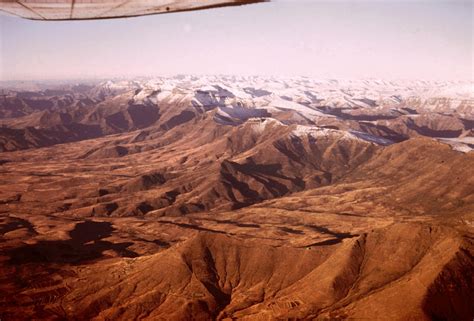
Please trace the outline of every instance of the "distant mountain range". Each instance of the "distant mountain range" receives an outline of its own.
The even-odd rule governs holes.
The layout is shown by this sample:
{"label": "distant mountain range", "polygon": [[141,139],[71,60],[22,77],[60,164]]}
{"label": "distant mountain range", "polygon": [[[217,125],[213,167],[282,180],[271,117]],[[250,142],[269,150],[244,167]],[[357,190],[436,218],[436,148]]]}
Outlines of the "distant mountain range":
{"label": "distant mountain range", "polygon": [[35,91],[4,90],[5,95],[0,102],[0,150],[8,151],[36,147],[40,147],[144,129],[154,132],[167,130],[205,115],[212,115],[215,122],[221,125],[239,126],[251,118],[275,118],[285,125],[297,124],[307,126],[354,132],[359,138],[387,143],[403,141],[411,137],[424,136],[439,139],[460,150],[471,150],[473,142],[474,110],[473,85],[468,83],[390,82],[377,80],[357,81],[317,80],[306,78],[279,79],[260,77],[207,77],[179,76],[181,77],[144,80],[106,81],[98,84],[64,85],[55,84],[54,88]]}

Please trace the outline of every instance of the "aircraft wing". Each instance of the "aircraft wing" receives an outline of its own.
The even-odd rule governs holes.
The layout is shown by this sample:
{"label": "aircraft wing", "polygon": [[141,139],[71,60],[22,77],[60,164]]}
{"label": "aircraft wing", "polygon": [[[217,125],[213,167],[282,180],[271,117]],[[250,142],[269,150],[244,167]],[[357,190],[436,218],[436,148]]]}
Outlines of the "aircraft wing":
{"label": "aircraft wing", "polygon": [[199,10],[217,7],[238,5],[261,2],[265,2],[268,0],[0,0],[0,11],[12,15],[34,20],[74,20],[97,19],[116,18],[168,13],[182,11]]}

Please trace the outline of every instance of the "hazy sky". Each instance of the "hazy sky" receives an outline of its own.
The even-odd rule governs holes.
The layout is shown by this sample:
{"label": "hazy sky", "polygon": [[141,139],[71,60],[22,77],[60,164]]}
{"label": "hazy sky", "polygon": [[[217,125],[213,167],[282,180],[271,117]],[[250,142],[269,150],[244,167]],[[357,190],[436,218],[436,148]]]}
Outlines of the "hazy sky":
{"label": "hazy sky", "polygon": [[473,79],[473,2],[469,1],[325,1],[305,1],[289,0],[238,7],[122,19],[67,22],[39,22],[4,16],[0,16],[0,80],[27,79],[75,78],[146,75],[166,75],[182,73],[204,74],[299,75],[340,78],[363,78],[372,77],[390,79],[467,80]]}

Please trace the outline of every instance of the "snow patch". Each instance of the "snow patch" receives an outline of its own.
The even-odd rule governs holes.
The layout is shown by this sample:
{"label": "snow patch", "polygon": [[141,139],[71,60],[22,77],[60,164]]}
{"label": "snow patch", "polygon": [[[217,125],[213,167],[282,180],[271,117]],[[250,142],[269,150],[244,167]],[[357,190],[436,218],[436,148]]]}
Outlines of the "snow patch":
{"label": "snow patch", "polygon": [[363,140],[380,145],[386,146],[389,145],[393,144],[394,142],[388,139],[387,139],[380,137],[375,136],[367,133],[356,131],[350,131],[351,134]]}
{"label": "snow patch", "polygon": [[470,152],[474,150],[474,137],[460,137],[458,138],[437,138],[438,141],[445,143],[450,145],[452,149],[461,152],[466,153]]}
{"label": "snow patch", "polygon": [[278,120],[273,118],[249,118],[246,123],[251,125],[252,130],[257,133],[263,133],[268,126],[287,126]]}

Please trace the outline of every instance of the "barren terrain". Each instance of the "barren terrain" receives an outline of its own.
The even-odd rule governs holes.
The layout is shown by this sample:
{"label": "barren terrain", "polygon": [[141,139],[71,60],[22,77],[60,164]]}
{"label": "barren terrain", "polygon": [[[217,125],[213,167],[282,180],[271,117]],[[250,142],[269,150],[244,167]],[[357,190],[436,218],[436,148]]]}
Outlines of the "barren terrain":
{"label": "barren terrain", "polygon": [[474,108],[471,83],[399,83],[379,81],[340,82],[331,80],[180,76],[173,78],[105,81],[100,83],[47,85],[8,84],[0,101],[0,320],[263,320],[295,319],[308,320],[360,319],[381,320],[472,320],[474,292]]}

